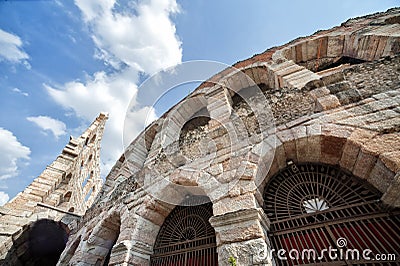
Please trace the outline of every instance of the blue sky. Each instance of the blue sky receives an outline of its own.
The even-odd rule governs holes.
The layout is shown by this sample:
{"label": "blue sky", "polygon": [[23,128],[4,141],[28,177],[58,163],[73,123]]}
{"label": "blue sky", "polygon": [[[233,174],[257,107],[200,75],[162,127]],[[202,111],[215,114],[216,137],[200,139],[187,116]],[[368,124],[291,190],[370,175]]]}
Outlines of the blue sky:
{"label": "blue sky", "polygon": [[[248,58],[273,46],[283,44],[297,37],[309,35],[318,30],[331,28],[353,17],[386,10],[400,4],[394,0],[367,0],[297,1],[283,0],[279,1],[259,0],[246,1],[154,0],[77,0],[73,1],[51,0],[0,0],[0,205],[21,191],[53,161],[68,141],[69,135],[78,136],[102,110],[111,113],[103,141],[102,162],[102,172],[104,176],[122,152],[122,131],[125,112],[130,99],[138,94],[140,83],[153,73],[179,63],[190,60],[212,60],[230,64]],[[137,111],[137,125],[134,129],[137,133],[143,129],[144,117],[148,114],[155,117],[160,111],[146,106]],[[187,94],[188,87],[184,86],[181,92],[176,89],[162,104],[171,106]]]}

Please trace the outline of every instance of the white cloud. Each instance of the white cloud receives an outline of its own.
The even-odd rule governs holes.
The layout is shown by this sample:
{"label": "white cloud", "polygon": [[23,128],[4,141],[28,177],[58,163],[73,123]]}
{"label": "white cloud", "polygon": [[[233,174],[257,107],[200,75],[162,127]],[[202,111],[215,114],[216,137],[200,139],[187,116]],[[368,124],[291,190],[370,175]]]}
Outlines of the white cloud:
{"label": "white cloud", "polygon": [[[76,5],[81,9],[85,19],[93,33],[92,38],[99,49],[97,55],[104,59],[114,67],[116,61],[128,65],[136,70],[142,71],[150,74],[181,62],[182,54],[181,47],[181,43],[176,35],[176,28],[170,18],[171,15],[179,12],[179,7],[175,0],[157,0],[141,1],[132,7],[127,6],[122,7],[114,0],[75,0]],[[118,13],[117,6],[121,9]]]}
{"label": "white cloud", "polygon": [[63,122],[53,118],[46,116],[38,116],[36,117],[27,117],[27,120],[34,123],[43,130],[46,131],[51,131],[52,133],[55,137],[58,140],[59,136],[67,134],[66,133],[66,126]]}
{"label": "white cloud", "polygon": [[18,161],[22,159],[29,160],[30,158],[29,156],[31,152],[29,148],[21,144],[13,134],[13,133],[5,129],[0,128],[0,180],[10,178],[18,175]]}
{"label": "white cloud", "polygon": [[[138,93],[138,86],[139,72],[150,74],[181,62],[182,55],[181,44],[176,34],[175,27],[169,16],[180,11],[175,0],[146,0],[135,3],[127,0],[128,6],[117,3],[113,0],[75,0],[75,4],[79,7],[91,33],[97,49],[95,57],[114,67],[114,73],[106,73],[101,71],[87,77],[85,81],[72,81],[56,88],[46,85],[45,87],[51,97],[58,103],[68,110],[73,110],[77,116],[82,118],[88,122],[93,120],[101,111],[109,112],[110,117],[106,125],[102,145],[103,175],[107,173],[123,151],[122,138],[125,116],[128,105],[131,100],[135,101]],[[136,106],[137,110],[131,114],[135,119],[136,123],[130,126],[131,130],[130,136],[134,137],[141,131],[146,120],[151,120],[155,118],[155,113],[151,106]],[[150,119],[145,118],[150,115]]]}
{"label": "white cloud", "polygon": [[29,58],[28,54],[23,51],[21,47],[22,47],[22,42],[20,38],[16,35],[7,32],[1,29],[0,30],[0,60],[3,59],[15,63],[22,62],[29,70],[30,66],[29,63],[25,60]]}
{"label": "white cloud", "polygon": [[20,94],[26,97],[30,96],[29,95],[27,92],[21,91],[21,90],[17,88],[13,88],[12,91],[16,93]]}
{"label": "white cloud", "polygon": [[[104,136],[102,140],[102,160],[105,167],[103,167],[103,174],[110,169],[121,154],[123,150],[122,141],[122,131],[124,126],[125,114],[129,103],[131,99],[136,97],[137,91],[136,80],[132,80],[132,76],[136,79],[137,73],[128,69],[128,70],[111,75],[107,75],[103,72],[98,72],[84,82],[73,81],[64,85],[62,89],[56,89],[49,86],[45,85],[47,91],[53,99],[67,109],[71,109],[80,117],[87,121],[92,121],[102,111],[108,112],[110,117],[106,125]],[[142,116],[138,117],[137,124],[139,125],[144,123],[146,116],[142,114]],[[143,128],[138,127],[133,135],[137,135]]]}
{"label": "white cloud", "polygon": [[2,206],[6,203],[7,203],[9,199],[9,195],[6,193],[2,191],[0,191],[0,206]]}

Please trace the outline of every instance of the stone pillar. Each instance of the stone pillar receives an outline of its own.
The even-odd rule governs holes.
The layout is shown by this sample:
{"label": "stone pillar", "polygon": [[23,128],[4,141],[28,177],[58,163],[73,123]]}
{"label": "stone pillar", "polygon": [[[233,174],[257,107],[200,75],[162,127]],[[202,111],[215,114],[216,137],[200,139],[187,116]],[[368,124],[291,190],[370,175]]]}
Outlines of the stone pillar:
{"label": "stone pillar", "polygon": [[216,231],[216,235],[218,258],[218,264],[222,266],[229,265],[229,258],[235,258],[237,265],[272,265],[271,258],[267,256],[270,252],[270,246],[268,243],[265,232],[269,226],[269,222],[268,219],[261,208],[251,208],[249,209],[243,209],[211,217],[210,222]]}
{"label": "stone pillar", "polygon": [[[116,245],[113,247],[110,259],[110,265],[150,265],[150,256],[153,252],[153,246],[157,236],[160,226],[149,220],[137,215],[131,214],[131,216],[124,217],[121,227],[121,232]],[[130,218],[131,222],[127,222]]]}
{"label": "stone pillar", "polygon": [[150,261],[150,256],[153,252],[152,247],[147,244],[143,243],[139,241],[132,240],[132,241],[128,240],[124,240],[113,247],[110,260],[109,265],[120,265],[124,266],[131,265],[148,265]]}

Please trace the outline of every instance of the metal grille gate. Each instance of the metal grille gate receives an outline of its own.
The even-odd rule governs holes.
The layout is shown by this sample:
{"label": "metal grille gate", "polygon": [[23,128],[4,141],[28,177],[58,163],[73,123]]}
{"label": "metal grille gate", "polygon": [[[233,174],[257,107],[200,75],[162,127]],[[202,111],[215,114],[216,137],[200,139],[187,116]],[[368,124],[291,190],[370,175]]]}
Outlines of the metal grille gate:
{"label": "metal grille gate", "polygon": [[[363,265],[367,264],[388,265],[400,264],[400,211],[395,209],[387,210],[379,200],[381,194],[358,179],[335,167],[325,165],[309,164],[292,165],[271,178],[264,193],[264,209],[271,222],[269,237],[272,246],[275,250],[273,257],[277,265],[321,264],[350,265]],[[362,253],[367,249],[371,250],[366,259]],[[286,252],[278,256],[277,251],[282,249]],[[329,254],[329,247],[337,250]]]}
{"label": "metal grille gate", "polygon": [[215,232],[209,222],[209,220],[212,215],[212,206],[210,202],[199,206],[177,206],[166,219],[158,235],[154,249],[154,253],[151,257],[151,265],[156,266],[165,266],[169,265],[184,266],[211,266],[218,265],[218,259],[216,251],[216,245]]}

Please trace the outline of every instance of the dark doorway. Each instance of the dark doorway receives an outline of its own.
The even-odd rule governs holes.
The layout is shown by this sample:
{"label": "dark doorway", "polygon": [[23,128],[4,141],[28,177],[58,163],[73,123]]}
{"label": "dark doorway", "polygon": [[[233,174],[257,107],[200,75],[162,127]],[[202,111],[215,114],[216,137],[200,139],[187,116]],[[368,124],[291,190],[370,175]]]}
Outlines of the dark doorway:
{"label": "dark doorway", "polygon": [[57,222],[47,219],[43,219],[37,221],[29,226],[30,227],[16,239],[5,260],[6,265],[29,265],[40,266],[44,265],[49,266],[56,265],[61,254],[65,248],[68,237],[69,231],[67,226],[61,222]]}

